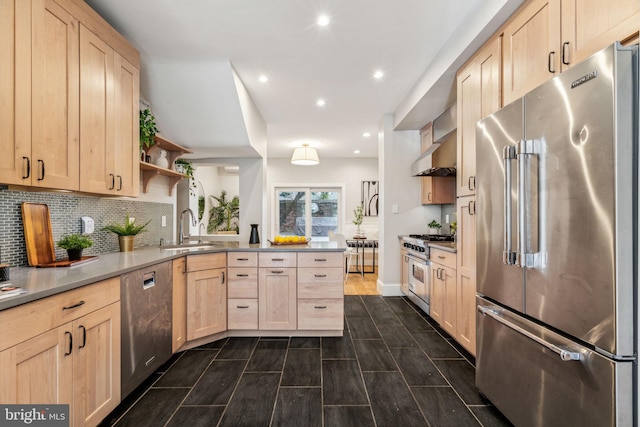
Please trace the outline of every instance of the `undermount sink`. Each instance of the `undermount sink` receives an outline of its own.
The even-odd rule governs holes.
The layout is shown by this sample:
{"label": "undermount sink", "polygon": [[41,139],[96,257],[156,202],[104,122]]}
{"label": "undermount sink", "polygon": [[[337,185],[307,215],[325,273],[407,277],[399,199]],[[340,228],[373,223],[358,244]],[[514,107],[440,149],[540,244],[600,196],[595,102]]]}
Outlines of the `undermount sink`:
{"label": "undermount sink", "polygon": [[201,248],[220,247],[224,247],[226,242],[204,241],[190,241],[182,244],[173,244],[162,246],[160,247],[164,250],[174,250],[195,249]]}

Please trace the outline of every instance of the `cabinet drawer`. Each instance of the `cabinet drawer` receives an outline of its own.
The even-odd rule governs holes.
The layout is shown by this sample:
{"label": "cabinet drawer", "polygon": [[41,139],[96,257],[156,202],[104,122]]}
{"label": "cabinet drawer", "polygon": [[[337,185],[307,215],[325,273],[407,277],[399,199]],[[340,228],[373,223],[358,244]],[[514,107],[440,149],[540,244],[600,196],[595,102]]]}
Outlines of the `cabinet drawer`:
{"label": "cabinet drawer", "polygon": [[296,267],[296,252],[261,252],[259,255],[259,267]]}
{"label": "cabinet drawer", "polygon": [[298,298],[343,298],[343,272],[341,267],[336,268],[302,268],[298,269]]}
{"label": "cabinet drawer", "polygon": [[228,298],[258,298],[258,272],[257,268],[228,268]]}
{"label": "cabinet drawer", "polygon": [[454,270],[456,269],[456,254],[451,252],[443,251],[438,249],[430,248],[430,258],[432,262],[451,268]]}
{"label": "cabinet drawer", "polygon": [[298,267],[341,267],[344,257],[344,252],[298,252]]}
{"label": "cabinet drawer", "polygon": [[0,311],[0,350],[10,347],[32,337],[47,331],[120,300],[120,276],[52,296],[9,309]]}
{"label": "cabinet drawer", "polygon": [[187,272],[190,272],[204,270],[220,268],[226,267],[226,253],[212,253],[208,254],[196,255],[191,255],[187,256]]}
{"label": "cabinet drawer", "polygon": [[255,297],[251,299],[228,299],[228,330],[235,330],[242,329],[251,330],[258,330],[258,301]]}
{"label": "cabinet drawer", "polygon": [[227,255],[227,267],[258,267],[258,256],[257,252],[229,252]]}
{"label": "cabinet drawer", "polygon": [[298,299],[298,329],[303,330],[343,330],[344,307],[342,299]]}

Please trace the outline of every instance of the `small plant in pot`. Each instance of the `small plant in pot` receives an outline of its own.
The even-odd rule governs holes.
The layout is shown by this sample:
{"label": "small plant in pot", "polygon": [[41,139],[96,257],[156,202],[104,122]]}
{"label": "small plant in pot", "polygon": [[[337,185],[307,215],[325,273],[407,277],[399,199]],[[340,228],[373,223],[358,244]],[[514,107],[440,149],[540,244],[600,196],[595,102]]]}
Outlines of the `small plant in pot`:
{"label": "small plant in pot", "polygon": [[196,187],[194,175],[195,170],[193,167],[192,162],[182,158],[175,159],[175,171],[184,174],[189,180],[189,190],[191,195],[195,195],[194,191]]}
{"label": "small plant in pot", "polygon": [[440,232],[441,224],[436,221],[437,220],[433,220],[428,224],[429,230],[429,234],[440,234]]}
{"label": "small plant in pot", "polygon": [[136,225],[135,220],[130,218],[129,214],[126,215],[124,224],[116,224],[108,225],[102,228],[103,231],[108,231],[118,235],[119,243],[121,252],[129,251],[133,250],[134,239],[136,235],[144,231],[146,226],[152,221],[150,220],[142,225]]}
{"label": "small plant in pot", "polygon": [[80,234],[72,234],[64,237],[57,242],[58,247],[62,248],[67,250],[69,261],[80,260],[82,257],[82,253],[83,249],[91,247],[93,244],[92,240],[87,236]]}

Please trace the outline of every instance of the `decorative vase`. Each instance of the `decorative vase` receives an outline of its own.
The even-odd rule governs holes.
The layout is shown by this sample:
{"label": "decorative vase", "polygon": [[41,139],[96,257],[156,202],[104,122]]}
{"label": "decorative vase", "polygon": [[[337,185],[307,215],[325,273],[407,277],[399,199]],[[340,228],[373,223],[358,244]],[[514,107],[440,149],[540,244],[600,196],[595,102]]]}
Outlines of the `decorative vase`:
{"label": "decorative vase", "polygon": [[69,261],[72,261],[81,260],[82,256],[83,249],[67,249],[67,252]]}
{"label": "decorative vase", "polygon": [[135,236],[133,235],[129,235],[131,236],[119,236],[118,235],[120,252],[134,251],[134,242]]}
{"label": "decorative vase", "polygon": [[440,229],[438,228],[429,228],[429,234],[437,235],[440,234]]}
{"label": "decorative vase", "polygon": [[358,223],[356,230],[356,234],[355,232],[354,238],[359,239],[364,239],[366,238],[360,227],[360,226]]}
{"label": "decorative vase", "polygon": [[163,149],[160,149],[157,157],[155,161],[155,164],[160,167],[165,169],[169,168],[169,161],[167,157],[167,151]]}
{"label": "decorative vase", "polygon": [[258,224],[250,224],[251,228],[250,238],[249,243],[252,244],[256,244],[260,243],[260,241],[258,231]]}

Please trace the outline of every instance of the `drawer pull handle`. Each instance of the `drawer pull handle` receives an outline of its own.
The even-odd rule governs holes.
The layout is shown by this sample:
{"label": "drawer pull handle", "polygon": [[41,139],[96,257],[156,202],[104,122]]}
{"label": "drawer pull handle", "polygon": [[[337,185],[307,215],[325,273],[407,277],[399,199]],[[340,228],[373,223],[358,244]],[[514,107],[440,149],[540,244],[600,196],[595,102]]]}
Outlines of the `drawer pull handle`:
{"label": "drawer pull handle", "polygon": [[250,259],[246,258],[237,258],[238,261],[247,261]]}
{"label": "drawer pull handle", "polygon": [[325,262],[328,260],[325,258],[315,258],[314,261],[319,262]]}
{"label": "drawer pull handle", "polygon": [[84,348],[86,345],[86,328],[83,326],[81,325],[78,327],[82,329],[82,344],[77,348]]}
{"label": "drawer pull handle", "polygon": [[69,335],[69,343],[68,352],[65,352],[64,355],[67,356],[71,354],[72,353],[73,341],[72,335],[71,332],[65,331],[65,336]]}
{"label": "drawer pull handle", "polygon": [[237,277],[249,277],[249,274],[236,274]]}
{"label": "drawer pull handle", "polygon": [[284,261],[284,258],[272,258],[272,261],[277,261],[279,262]]}
{"label": "drawer pull handle", "polygon": [[327,275],[325,274],[315,274],[314,276],[318,278],[327,277]]}
{"label": "drawer pull handle", "polygon": [[322,306],[317,306],[317,305],[313,307],[316,309],[326,309],[327,307],[326,305]]}
{"label": "drawer pull handle", "polygon": [[68,310],[76,308],[85,304],[85,302],[86,301],[82,300],[78,303],[70,306],[63,307],[63,310]]}
{"label": "drawer pull handle", "polygon": [[237,305],[237,308],[240,309],[248,309],[249,307],[249,305]]}
{"label": "drawer pull handle", "polygon": [[445,259],[445,256],[438,255],[437,257],[440,259]]}
{"label": "drawer pull handle", "polygon": [[278,274],[285,272],[282,270],[272,270],[271,273]]}

